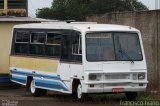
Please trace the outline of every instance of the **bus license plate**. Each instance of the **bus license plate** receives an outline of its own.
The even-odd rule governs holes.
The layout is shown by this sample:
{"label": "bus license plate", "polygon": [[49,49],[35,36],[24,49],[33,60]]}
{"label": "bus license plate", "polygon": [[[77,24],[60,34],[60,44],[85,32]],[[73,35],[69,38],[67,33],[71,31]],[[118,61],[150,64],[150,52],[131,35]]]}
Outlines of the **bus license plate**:
{"label": "bus license plate", "polygon": [[114,88],[113,87],[112,92],[124,92],[124,88]]}

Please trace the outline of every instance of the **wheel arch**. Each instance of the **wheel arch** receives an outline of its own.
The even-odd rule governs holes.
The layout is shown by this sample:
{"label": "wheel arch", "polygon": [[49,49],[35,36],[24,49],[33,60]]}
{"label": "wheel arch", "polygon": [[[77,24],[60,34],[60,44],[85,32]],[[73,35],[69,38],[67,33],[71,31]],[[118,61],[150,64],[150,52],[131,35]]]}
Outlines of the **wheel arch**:
{"label": "wheel arch", "polygon": [[30,84],[33,79],[33,76],[27,76],[26,85],[26,89],[28,92],[30,88]]}
{"label": "wheel arch", "polygon": [[77,91],[77,87],[79,83],[80,84],[81,83],[80,79],[73,79],[72,84],[72,93],[73,93]]}

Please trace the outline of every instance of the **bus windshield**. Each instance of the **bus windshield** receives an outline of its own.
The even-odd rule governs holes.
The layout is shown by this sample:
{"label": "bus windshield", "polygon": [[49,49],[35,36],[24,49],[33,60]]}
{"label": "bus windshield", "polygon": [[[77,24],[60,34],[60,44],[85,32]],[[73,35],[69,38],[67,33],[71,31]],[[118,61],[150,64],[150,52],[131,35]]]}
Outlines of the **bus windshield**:
{"label": "bus windshield", "polygon": [[119,32],[121,33],[116,32],[108,33],[100,32],[102,33],[90,33],[86,34],[86,53],[87,61],[140,61],[143,59],[142,55],[141,48],[138,35],[137,33],[125,33]]}

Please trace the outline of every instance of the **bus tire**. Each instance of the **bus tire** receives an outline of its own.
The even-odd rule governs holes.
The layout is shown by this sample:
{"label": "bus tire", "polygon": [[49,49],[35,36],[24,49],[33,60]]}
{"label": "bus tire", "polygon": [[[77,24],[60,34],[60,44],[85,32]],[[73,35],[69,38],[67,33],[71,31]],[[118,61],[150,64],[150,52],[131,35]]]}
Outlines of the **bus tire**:
{"label": "bus tire", "polygon": [[48,90],[40,89],[35,87],[35,82],[33,78],[30,83],[30,90],[31,94],[35,97],[38,97],[46,95],[47,91]]}
{"label": "bus tire", "polygon": [[87,98],[87,94],[83,93],[82,90],[82,85],[80,83],[77,85],[76,94],[76,99],[82,101],[83,101]]}
{"label": "bus tire", "polygon": [[131,101],[136,100],[136,99],[138,95],[138,93],[136,92],[126,92],[125,95],[127,100]]}

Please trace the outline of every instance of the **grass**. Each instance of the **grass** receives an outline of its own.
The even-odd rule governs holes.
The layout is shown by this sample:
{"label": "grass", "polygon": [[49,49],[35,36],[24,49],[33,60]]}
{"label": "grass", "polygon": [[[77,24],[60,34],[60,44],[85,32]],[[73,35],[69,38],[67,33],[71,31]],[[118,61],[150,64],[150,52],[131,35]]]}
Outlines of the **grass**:
{"label": "grass", "polygon": [[156,100],[160,101],[160,95],[142,95],[138,96],[137,100],[141,100],[141,101],[145,100],[149,100],[147,101],[152,100]]}
{"label": "grass", "polygon": [[[115,101],[126,100],[125,94],[106,94],[102,95],[93,95],[92,98],[99,98],[100,99],[105,98],[107,100]],[[160,95],[151,95],[140,93],[142,94],[138,94],[138,96],[136,100],[137,101],[147,101],[145,100],[149,101],[152,100],[156,100],[160,101]]]}

